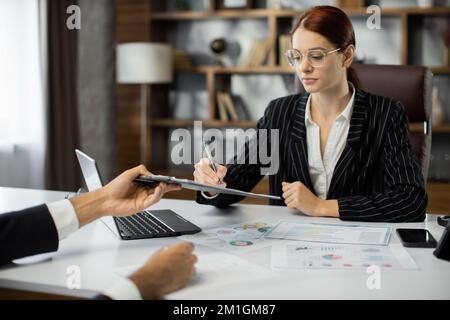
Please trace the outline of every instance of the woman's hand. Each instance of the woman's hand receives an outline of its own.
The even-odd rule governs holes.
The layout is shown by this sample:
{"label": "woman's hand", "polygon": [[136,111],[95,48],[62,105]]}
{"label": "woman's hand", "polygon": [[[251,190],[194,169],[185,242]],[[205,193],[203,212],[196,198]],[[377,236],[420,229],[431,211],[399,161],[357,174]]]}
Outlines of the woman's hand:
{"label": "woman's hand", "polygon": [[[209,160],[205,158],[202,158],[199,163],[195,164],[195,170],[193,174],[194,177],[194,181],[205,184],[208,184],[213,186],[226,187],[226,183],[223,180],[227,172],[227,168],[224,166],[216,164],[217,170],[216,174],[212,169]],[[209,194],[212,195],[214,194]]]}
{"label": "woman's hand", "polygon": [[282,182],[283,197],[286,205],[289,208],[298,210],[307,215],[312,216],[324,216],[339,217],[339,210],[337,200],[323,200],[314,195],[301,181],[297,181],[292,183]]}

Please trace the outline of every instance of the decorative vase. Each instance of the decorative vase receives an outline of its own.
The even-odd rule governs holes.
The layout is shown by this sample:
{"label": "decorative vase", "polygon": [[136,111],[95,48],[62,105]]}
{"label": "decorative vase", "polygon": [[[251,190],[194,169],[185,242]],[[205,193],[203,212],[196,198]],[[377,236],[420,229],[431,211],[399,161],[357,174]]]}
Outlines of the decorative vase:
{"label": "decorative vase", "polygon": [[214,53],[215,57],[215,64],[221,66],[225,66],[224,62],[222,60],[222,56],[225,52],[227,50],[228,44],[225,38],[218,38],[213,40],[210,44],[210,48],[213,53]]}

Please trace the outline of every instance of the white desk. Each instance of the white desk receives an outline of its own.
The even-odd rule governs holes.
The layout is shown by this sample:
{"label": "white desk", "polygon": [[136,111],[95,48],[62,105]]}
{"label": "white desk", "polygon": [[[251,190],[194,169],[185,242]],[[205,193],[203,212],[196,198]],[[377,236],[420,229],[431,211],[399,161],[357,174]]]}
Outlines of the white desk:
{"label": "white desk", "polygon": [[[169,297],[187,299],[373,299],[450,299],[450,263],[436,258],[432,254],[433,249],[407,249],[421,270],[403,271],[383,271],[381,275],[381,290],[370,290],[365,286],[368,275],[365,271],[335,270],[292,270],[280,272],[276,277],[261,281],[223,286],[218,289],[199,288],[194,294],[181,291]],[[81,269],[81,285],[83,289],[100,291],[118,277],[114,271],[115,268],[143,263],[152,253],[162,246],[178,242],[177,238],[166,238],[130,241],[120,241],[99,221],[85,227],[61,242],[58,252],[51,255],[51,259],[36,264],[17,267],[4,267],[0,269],[0,280],[6,280],[65,287],[68,275],[66,271],[69,265],[78,265]],[[275,220],[282,219],[291,219],[309,221],[323,221],[330,222],[330,219],[321,219],[302,216],[284,207],[279,207],[248,205],[238,205],[228,209],[220,210],[210,206],[199,205],[192,201],[170,200],[163,200],[151,209],[161,209],[170,208],[202,228],[203,230],[242,222],[255,219]],[[0,212],[19,209],[46,202],[62,199],[66,193],[60,192],[5,188],[0,188]],[[424,223],[402,224],[394,224],[394,227],[427,228],[438,241],[443,230],[432,215]],[[242,256],[249,261],[270,268],[270,248],[266,247]],[[200,257],[213,251],[207,247],[196,246],[196,254]],[[394,231],[391,243],[399,241]]]}

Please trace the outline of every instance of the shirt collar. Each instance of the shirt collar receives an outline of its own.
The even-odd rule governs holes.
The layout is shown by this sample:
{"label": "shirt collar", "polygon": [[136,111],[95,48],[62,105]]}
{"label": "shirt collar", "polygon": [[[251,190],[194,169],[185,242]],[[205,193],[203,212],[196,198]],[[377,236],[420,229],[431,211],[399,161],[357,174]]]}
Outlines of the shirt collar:
{"label": "shirt collar", "polygon": [[[352,95],[344,110],[336,117],[336,120],[342,117],[346,119],[347,122],[350,122],[354,103],[355,95],[356,90],[352,82],[348,82],[349,88],[352,92]],[[305,124],[311,123],[310,124],[314,123],[310,116],[311,95],[312,94],[309,94],[307,102],[305,112]]]}

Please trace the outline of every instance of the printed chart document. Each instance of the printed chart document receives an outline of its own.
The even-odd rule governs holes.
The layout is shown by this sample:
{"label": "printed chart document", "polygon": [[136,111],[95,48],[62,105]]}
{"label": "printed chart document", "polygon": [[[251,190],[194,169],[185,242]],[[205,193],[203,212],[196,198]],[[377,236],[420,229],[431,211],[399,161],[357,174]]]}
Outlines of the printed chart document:
{"label": "printed chart document", "polygon": [[280,241],[272,245],[271,260],[271,267],[274,269],[366,269],[374,264],[383,270],[404,270],[408,269],[413,270],[418,268],[415,262],[401,244],[392,244],[387,246],[331,244],[291,241]]}
{"label": "printed chart document", "polygon": [[186,293],[189,296],[196,291],[201,290],[208,290],[216,287],[245,282],[259,281],[263,281],[269,278],[276,277],[277,273],[269,269],[228,253],[219,252],[199,256],[196,266],[196,274],[192,282],[184,289],[178,292],[171,294],[168,298],[182,298],[186,299]]}
{"label": "printed chart document", "polygon": [[265,238],[306,241],[316,242],[370,245],[388,245],[392,231],[392,227],[355,225],[334,224],[314,223],[307,223],[295,221],[282,220],[265,234]]}
{"label": "printed chart document", "polygon": [[[250,262],[234,255],[222,252],[199,255],[196,265],[196,272],[193,280],[189,283],[187,287],[179,291],[181,295],[193,290],[204,289],[218,286],[249,281],[260,280],[276,276],[278,274],[266,268]],[[132,265],[114,269],[114,272],[122,277],[127,277],[142,265]],[[176,298],[178,292],[170,295],[170,298]]]}
{"label": "printed chart document", "polygon": [[265,239],[263,236],[275,223],[262,220],[254,220],[241,223],[207,230],[191,235],[184,235],[177,238],[198,244],[207,246],[219,250],[235,253],[243,253],[266,246],[271,244],[271,241]]}

